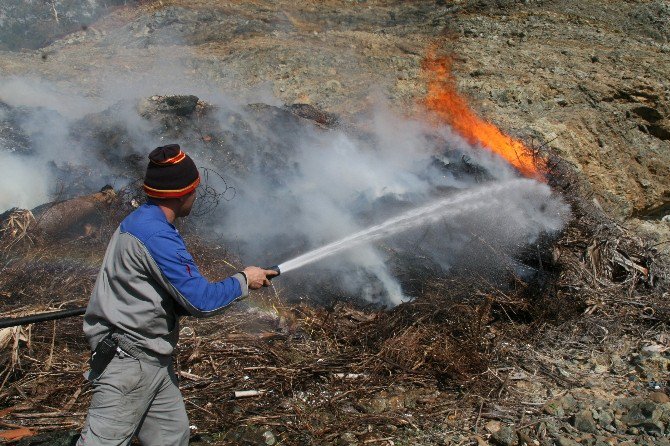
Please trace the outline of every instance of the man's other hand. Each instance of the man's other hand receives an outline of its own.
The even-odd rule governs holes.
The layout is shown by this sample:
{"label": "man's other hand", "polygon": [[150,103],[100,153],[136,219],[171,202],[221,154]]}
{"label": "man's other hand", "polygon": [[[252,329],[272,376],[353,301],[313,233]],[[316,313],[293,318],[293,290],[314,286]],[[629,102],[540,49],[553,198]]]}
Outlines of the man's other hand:
{"label": "man's other hand", "polygon": [[243,271],[246,276],[248,288],[253,290],[269,286],[271,283],[269,279],[279,274],[274,270],[269,270],[263,269],[259,267],[253,266],[248,266]]}

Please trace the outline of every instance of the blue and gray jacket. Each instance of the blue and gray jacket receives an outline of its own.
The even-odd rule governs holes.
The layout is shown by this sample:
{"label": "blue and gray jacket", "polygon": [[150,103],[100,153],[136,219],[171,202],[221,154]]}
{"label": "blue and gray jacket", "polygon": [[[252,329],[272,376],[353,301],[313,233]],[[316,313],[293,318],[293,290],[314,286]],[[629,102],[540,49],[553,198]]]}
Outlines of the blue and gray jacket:
{"label": "blue and gray jacket", "polygon": [[122,333],[133,343],[149,353],[160,355],[171,355],[178,340],[179,328],[179,315],[189,314],[198,317],[208,317],[219,313],[233,301],[249,294],[244,274],[238,273],[220,282],[210,283],[200,273],[176,228],[168,222],[164,214],[158,206],[150,202],[145,204],[126,217],[114,234],[109,244],[84,317],[84,332],[93,351],[104,336],[113,331]]}

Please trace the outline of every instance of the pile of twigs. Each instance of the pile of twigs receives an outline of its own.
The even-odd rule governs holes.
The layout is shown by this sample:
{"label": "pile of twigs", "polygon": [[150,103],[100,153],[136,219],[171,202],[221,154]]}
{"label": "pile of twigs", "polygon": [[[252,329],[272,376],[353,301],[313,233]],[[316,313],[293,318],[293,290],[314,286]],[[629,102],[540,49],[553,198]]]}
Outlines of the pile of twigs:
{"label": "pile of twigs", "polygon": [[[387,311],[363,309],[352,304],[339,304],[329,308],[287,304],[285,291],[275,287],[210,320],[183,319],[177,366],[190,419],[199,432],[222,433],[216,440],[219,444],[255,444],[270,432],[282,444],[322,444],[336,441],[345,426],[362,443],[382,442],[402,431],[430,428],[456,413],[476,428],[482,417],[515,420],[520,416],[488,404],[492,399],[514,398],[506,389],[515,376],[538,374],[567,387],[575,384],[529,354],[534,346],[549,345],[543,334],[551,333],[555,342],[591,329],[585,320],[611,321],[612,333],[629,325],[668,323],[655,277],[659,268],[654,263],[654,253],[638,239],[581,202],[573,202],[576,219],[557,242],[549,246],[544,265],[549,278],[537,285],[512,278],[510,286],[502,290],[478,283],[478,278],[430,281],[416,300]],[[0,411],[5,429],[27,427],[36,431],[76,428],[82,424],[91,391],[83,379],[88,351],[79,319],[35,326],[28,340],[12,337],[12,347],[0,351]],[[42,246],[3,257],[0,294],[5,316],[64,304],[85,305],[107,242],[104,234],[90,240],[60,241],[58,245]],[[220,247],[214,247],[191,234],[186,238],[209,279],[218,280],[241,266]]]}
{"label": "pile of twigs", "polygon": [[0,246],[3,250],[7,250],[22,242],[27,242],[32,245],[34,242],[34,238],[30,230],[35,224],[35,218],[31,211],[22,209],[12,209],[0,215]]}

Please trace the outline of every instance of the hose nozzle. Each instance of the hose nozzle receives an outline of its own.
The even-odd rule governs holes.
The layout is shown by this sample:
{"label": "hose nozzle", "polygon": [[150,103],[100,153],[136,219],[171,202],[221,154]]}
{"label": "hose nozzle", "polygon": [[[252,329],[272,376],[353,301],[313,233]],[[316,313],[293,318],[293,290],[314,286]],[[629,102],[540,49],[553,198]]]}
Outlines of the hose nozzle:
{"label": "hose nozzle", "polygon": [[278,277],[281,273],[279,266],[280,265],[275,265],[267,267],[266,267],[263,269],[275,271],[277,272],[277,275],[270,277],[267,278],[270,279],[270,280],[275,277]]}

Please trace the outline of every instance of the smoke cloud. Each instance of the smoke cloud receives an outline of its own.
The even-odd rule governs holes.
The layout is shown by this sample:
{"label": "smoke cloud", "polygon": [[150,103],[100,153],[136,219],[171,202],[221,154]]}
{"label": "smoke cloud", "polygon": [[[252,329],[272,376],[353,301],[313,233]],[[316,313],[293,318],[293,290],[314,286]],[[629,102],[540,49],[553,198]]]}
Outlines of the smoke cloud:
{"label": "smoke cloud", "polygon": [[[164,34],[160,46],[147,48],[141,71],[117,70],[111,46],[108,64],[87,76],[97,82],[93,88],[66,81],[54,83],[41,78],[0,77],[0,212],[14,206],[30,208],[50,200],[96,190],[108,182],[117,188],[141,177],[148,152],[156,146],[179,142],[200,166],[215,169],[226,181],[212,174],[208,185],[221,191],[233,186],[236,198],[222,202],[215,211],[194,219],[202,234],[224,242],[245,264],[275,265],[431,202],[506,183],[518,176],[506,162],[484,149],[470,145],[448,127],[435,127],[426,116],[406,117],[392,112],[382,100],[365,120],[340,129],[328,129],[290,113],[266,88],[233,92],[221,91],[206,78],[199,77],[185,47],[173,48],[180,40],[169,41]],[[462,202],[464,208],[389,236],[301,267],[281,277],[279,283],[289,299],[309,295],[352,299],[393,306],[414,296],[417,271],[431,271],[434,275],[471,274],[502,283],[510,273],[525,277],[534,274],[533,266],[524,264],[521,254],[530,245],[561,230],[570,215],[567,206],[543,184],[528,180],[522,186],[502,189]],[[147,97],[169,94],[195,94],[210,105],[198,118],[166,117],[156,112],[147,113]]]}
{"label": "smoke cloud", "polygon": [[[0,213],[5,210],[13,207],[30,208],[39,204],[48,195],[51,183],[51,179],[48,174],[48,170],[37,160],[28,158],[23,159],[10,153],[0,151],[0,196]],[[48,175],[33,175],[37,172],[44,172]]]}
{"label": "smoke cloud", "polygon": [[[30,208],[52,199],[67,178],[58,175],[64,168],[94,172],[83,188],[96,189],[108,181],[121,186],[142,173],[117,166],[121,159],[103,155],[108,148],[73,131],[102,113],[111,129],[127,138],[119,150],[143,156],[153,147],[168,142],[179,142],[195,157],[198,164],[222,173],[228,186],[235,187],[236,198],[225,202],[213,213],[202,217],[199,223],[214,236],[222,237],[246,264],[277,264],[426,203],[489,184],[502,183],[517,176],[505,161],[478,147],[472,147],[447,127],[435,128],[423,117],[412,119],[394,114],[380,103],[363,132],[323,129],[280,109],[247,107],[241,101],[217,92],[198,91],[202,97],[215,106],[209,130],[224,142],[216,147],[204,143],[194,128],[183,131],[180,138],[167,141],[161,129],[141,116],[137,104],[147,96],[141,93],[110,106],[110,98],[87,99],[82,95],[65,94],[44,81],[11,79],[0,90],[0,100],[13,108],[12,116],[5,110],[1,119],[14,121],[29,147],[23,149],[3,144],[0,159],[1,209],[17,206]],[[412,297],[397,277],[407,266],[428,268],[441,274],[470,268],[494,281],[510,271],[528,275],[528,269],[514,259],[516,255],[543,235],[558,232],[570,214],[565,205],[545,185],[528,181],[531,185],[477,198],[479,206],[404,231],[393,236],[346,251],[294,271],[284,279],[291,294],[320,292],[325,285],[329,295],[395,305]],[[212,178],[209,185],[220,190],[226,186]]]}
{"label": "smoke cloud", "polygon": [[[380,106],[373,118],[370,132],[356,137],[343,131],[322,131],[309,126],[297,133],[288,128],[273,128],[283,150],[269,141],[249,159],[244,176],[234,176],[232,181],[239,193],[238,199],[226,204],[218,220],[222,236],[237,234],[235,240],[241,256],[250,262],[263,264],[280,263],[432,201],[478,189],[483,184],[505,184],[517,176],[505,161],[481,148],[471,146],[447,127],[435,129],[424,119],[411,119],[390,113],[387,107]],[[530,269],[514,259],[526,246],[537,242],[541,236],[558,232],[570,216],[567,206],[543,184],[527,180],[519,184],[475,196],[459,204],[462,208],[444,210],[443,217],[424,222],[419,219],[403,231],[307,265],[286,275],[285,280],[308,293],[326,286],[336,296],[394,305],[411,298],[397,277],[404,270],[420,265],[443,274],[470,268],[490,280],[502,280],[506,273],[528,274]],[[252,146],[236,145],[240,153],[253,150]],[[221,112],[221,122],[229,122],[226,112]],[[281,159],[275,161],[276,152],[281,152]]]}

